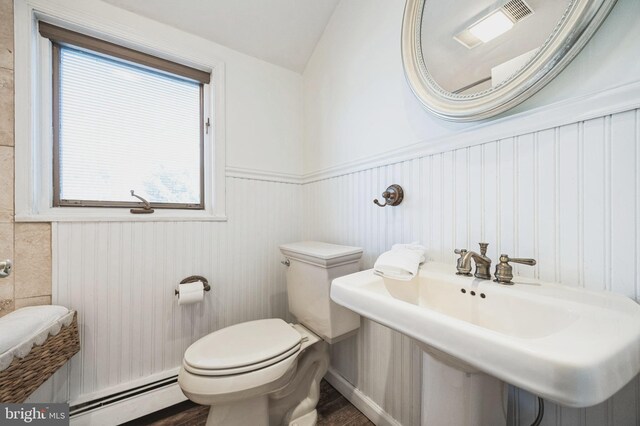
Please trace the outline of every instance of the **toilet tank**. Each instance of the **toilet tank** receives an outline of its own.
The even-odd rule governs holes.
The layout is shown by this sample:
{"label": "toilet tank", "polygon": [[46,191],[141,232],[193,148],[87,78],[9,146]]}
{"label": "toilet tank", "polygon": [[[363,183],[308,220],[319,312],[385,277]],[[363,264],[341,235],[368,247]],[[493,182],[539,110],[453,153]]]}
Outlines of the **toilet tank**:
{"label": "toilet tank", "polygon": [[329,343],[334,343],[355,333],[360,325],[360,316],[349,310],[333,302],[330,298],[330,288],[332,280],[338,277],[359,271],[359,265],[363,248],[337,245],[312,241],[306,241],[281,245],[280,250],[289,262],[286,274],[289,310],[299,322],[317,334]]}

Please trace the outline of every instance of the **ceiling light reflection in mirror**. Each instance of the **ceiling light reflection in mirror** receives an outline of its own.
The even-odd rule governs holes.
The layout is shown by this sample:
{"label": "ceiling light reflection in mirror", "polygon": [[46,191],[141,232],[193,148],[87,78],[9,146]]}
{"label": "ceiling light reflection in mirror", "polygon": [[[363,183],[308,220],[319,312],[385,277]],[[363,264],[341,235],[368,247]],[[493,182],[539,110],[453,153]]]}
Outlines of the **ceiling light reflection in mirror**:
{"label": "ceiling light reflection in mirror", "polygon": [[477,23],[469,27],[469,31],[476,37],[485,43],[490,41],[509,30],[513,27],[514,23],[505,13],[500,10],[499,9]]}
{"label": "ceiling light reflection in mirror", "polygon": [[462,95],[478,93],[495,87],[511,77],[526,65],[553,32],[556,26],[571,3],[571,0],[466,0],[448,1],[426,0],[424,4],[423,17],[421,28],[421,46],[425,65],[435,82],[445,91]]}

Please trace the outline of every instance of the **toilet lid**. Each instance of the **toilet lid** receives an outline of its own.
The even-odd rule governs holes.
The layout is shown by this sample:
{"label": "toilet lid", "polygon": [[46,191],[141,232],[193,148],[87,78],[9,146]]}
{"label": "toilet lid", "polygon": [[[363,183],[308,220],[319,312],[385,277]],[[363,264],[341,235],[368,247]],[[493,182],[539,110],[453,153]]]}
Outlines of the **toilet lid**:
{"label": "toilet lid", "polygon": [[282,355],[294,353],[300,348],[302,338],[301,334],[283,320],[279,319],[266,319],[237,324],[214,332],[200,339],[190,346],[185,353],[184,358],[185,364],[198,370],[223,370],[240,372],[251,370],[244,367],[260,364],[261,368],[283,359]]}

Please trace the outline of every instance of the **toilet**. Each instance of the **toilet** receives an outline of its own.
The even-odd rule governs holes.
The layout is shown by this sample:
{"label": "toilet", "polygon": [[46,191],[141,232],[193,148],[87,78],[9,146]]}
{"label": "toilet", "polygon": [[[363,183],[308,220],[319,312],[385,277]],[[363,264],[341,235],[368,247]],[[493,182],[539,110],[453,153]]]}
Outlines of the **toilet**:
{"label": "toilet", "polygon": [[308,241],[281,245],[280,250],[285,258],[282,263],[287,267],[286,276],[289,310],[296,320],[295,325],[278,318],[263,319],[236,324],[214,332],[193,343],[185,352],[178,378],[178,382],[184,394],[191,400],[199,404],[211,406],[206,425],[271,426],[277,425],[304,426],[316,424],[320,382],[327,370],[329,362],[329,345],[355,334],[360,326],[360,316],[332,302],[329,297],[331,282],[335,278],[358,271],[362,248]]}

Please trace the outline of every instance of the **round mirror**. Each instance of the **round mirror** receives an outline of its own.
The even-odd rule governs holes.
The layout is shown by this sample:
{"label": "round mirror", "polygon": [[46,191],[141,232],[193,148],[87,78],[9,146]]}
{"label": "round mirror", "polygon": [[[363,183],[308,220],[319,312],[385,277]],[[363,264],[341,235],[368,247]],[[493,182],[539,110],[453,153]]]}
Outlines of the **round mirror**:
{"label": "round mirror", "polygon": [[609,13],[616,0],[407,0],[403,22],[402,51],[405,73],[413,91],[427,109],[442,118],[455,121],[469,121],[487,118],[505,111],[523,101],[545,85],[567,65],[586,43]]}

